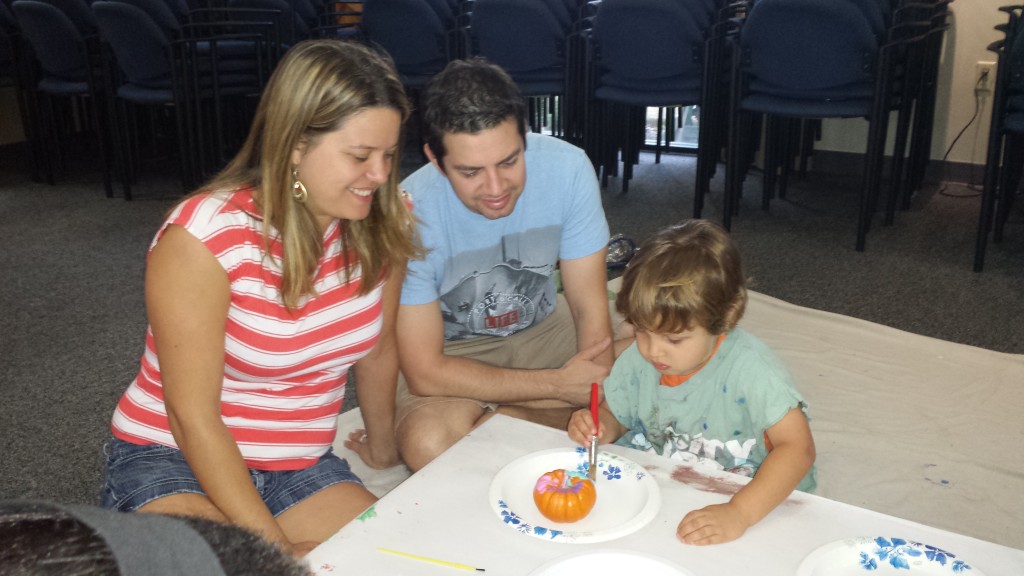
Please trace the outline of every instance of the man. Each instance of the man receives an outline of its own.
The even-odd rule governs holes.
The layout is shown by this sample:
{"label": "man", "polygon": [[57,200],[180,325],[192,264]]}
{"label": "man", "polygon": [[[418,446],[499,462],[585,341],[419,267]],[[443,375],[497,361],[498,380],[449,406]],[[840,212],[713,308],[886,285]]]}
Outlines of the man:
{"label": "man", "polygon": [[[429,162],[401,184],[410,193],[428,257],[409,264],[398,315],[399,354],[403,376],[399,382],[396,420],[398,448],[410,469],[419,469],[495,412],[564,429],[573,408],[588,403],[591,383],[604,381],[613,361],[606,287],[606,257],[608,231],[594,169],[582,151],[558,139],[525,132],[525,102],[511,78],[498,67],[481,59],[451,62],[428,86],[423,98],[424,149]],[[565,296],[556,294],[555,270],[559,272]]]}

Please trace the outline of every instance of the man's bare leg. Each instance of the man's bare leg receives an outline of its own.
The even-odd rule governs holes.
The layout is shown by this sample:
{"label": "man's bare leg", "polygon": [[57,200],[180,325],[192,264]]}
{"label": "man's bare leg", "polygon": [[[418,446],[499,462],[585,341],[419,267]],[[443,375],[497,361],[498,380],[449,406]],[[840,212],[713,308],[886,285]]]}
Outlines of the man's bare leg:
{"label": "man's bare leg", "polygon": [[[494,413],[502,414],[516,418],[526,420],[561,430],[566,430],[571,414],[579,408],[567,407],[559,407],[541,408],[516,405],[503,405],[498,407]],[[486,417],[477,424],[482,423]]]}
{"label": "man's bare leg", "polygon": [[429,403],[419,406],[403,418],[396,431],[396,438],[401,456],[406,465],[413,471],[417,471],[450,447],[475,427],[486,411],[478,402],[464,399],[448,399],[444,401]]}

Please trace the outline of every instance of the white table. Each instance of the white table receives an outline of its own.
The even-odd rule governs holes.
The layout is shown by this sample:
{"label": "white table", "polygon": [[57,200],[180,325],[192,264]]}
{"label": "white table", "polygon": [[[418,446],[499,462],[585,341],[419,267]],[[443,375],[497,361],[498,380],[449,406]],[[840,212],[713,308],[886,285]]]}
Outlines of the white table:
{"label": "white table", "polygon": [[[686,546],[675,538],[676,526],[687,511],[727,500],[729,496],[700,489],[671,477],[681,465],[675,461],[616,446],[602,446],[601,450],[619,454],[645,467],[658,484],[662,502],[658,515],[642,529],[612,541],[588,544],[552,542],[521,534],[505,525],[490,505],[488,493],[493,477],[509,463],[523,455],[554,448],[575,446],[564,432],[499,415],[491,419],[381,499],[373,509],[310,553],[307,559],[316,574],[453,575],[460,570],[389,555],[376,550],[381,547],[483,568],[488,576],[507,575],[523,576],[554,559],[588,550],[620,549],[657,555],[701,576],[793,576],[804,557],[819,546],[839,540],[865,536],[901,537],[951,551],[987,576],[1024,576],[1024,551],[996,544],[823,498],[797,492],[735,542],[705,547]],[[731,477],[717,471],[710,476]]]}

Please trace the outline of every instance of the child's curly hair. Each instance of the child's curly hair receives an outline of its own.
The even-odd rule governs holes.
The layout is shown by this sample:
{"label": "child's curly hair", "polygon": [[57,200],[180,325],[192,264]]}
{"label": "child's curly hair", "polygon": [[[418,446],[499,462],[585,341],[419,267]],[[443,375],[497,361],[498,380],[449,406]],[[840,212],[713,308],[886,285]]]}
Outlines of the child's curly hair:
{"label": "child's curly hair", "polygon": [[621,289],[616,300],[616,308],[635,329],[665,333],[676,333],[701,326],[714,336],[733,329],[743,315],[747,299],[746,283],[739,252],[726,231],[719,225],[708,220],[691,219],[664,229],[645,242],[625,270]]}

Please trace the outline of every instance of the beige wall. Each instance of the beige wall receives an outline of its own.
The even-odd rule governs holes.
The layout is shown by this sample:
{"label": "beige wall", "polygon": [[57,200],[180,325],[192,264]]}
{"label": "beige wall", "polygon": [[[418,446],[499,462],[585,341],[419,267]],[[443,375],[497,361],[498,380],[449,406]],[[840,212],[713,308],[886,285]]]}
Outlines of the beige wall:
{"label": "beige wall", "polygon": [[[975,111],[976,97],[974,90],[975,63],[979,61],[995,62],[995,55],[985,48],[1001,36],[993,27],[1005,21],[1006,14],[998,11],[998,7],[1007,3],[994,0],[955,0],[951,5],[950,27],[946,32],[939,74],[935,123],[931,154],[932,159],[941,159],[959,131],[967,125]],[[949,153],[948,161],[955,162],[984,164],[989,122],[991,114],[991,92],[984,94],[978,116]],[[867,122],[860,119],[837,119],[824,122],[822,140],[816,145],[816,149],[864,153],[867,133]]]}

